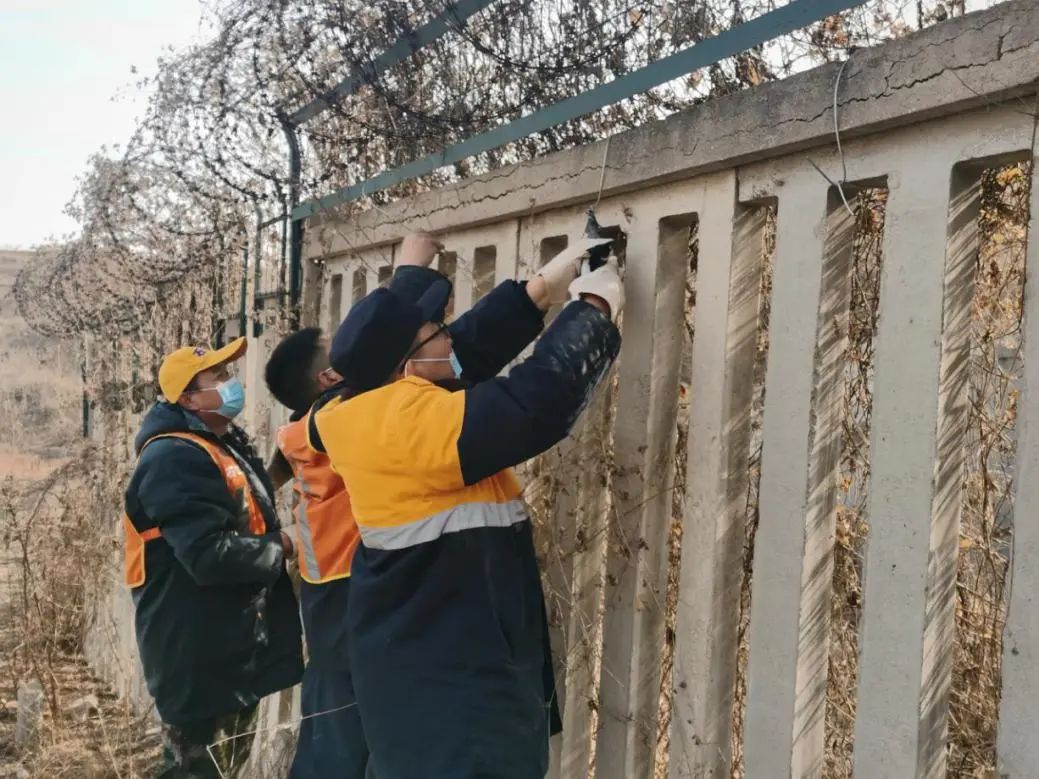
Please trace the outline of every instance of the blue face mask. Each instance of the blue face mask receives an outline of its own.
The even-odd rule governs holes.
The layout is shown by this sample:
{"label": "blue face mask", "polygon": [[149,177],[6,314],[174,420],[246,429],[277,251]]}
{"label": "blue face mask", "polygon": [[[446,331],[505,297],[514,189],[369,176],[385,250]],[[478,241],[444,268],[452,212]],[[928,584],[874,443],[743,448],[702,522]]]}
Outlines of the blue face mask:
{"label": "blue face mask", "polygon": [[245,401],[244,387],[236,376],[220,384],[216,387],[223,404],[214,412],[228,419],[233,419],[241,413],[244,407]]}
{"label": "blue face mask", "polygon": [[413,358],[408,362],[440,362],[449,361],[455,379],[461,379],[463,369],[461,364],[452,348],[448,358]]}
{"label": "blue face mask", "polygon": [[455,379],[461,379],[463,370],[460,362],[452,348],[449,356],[449,360]]}

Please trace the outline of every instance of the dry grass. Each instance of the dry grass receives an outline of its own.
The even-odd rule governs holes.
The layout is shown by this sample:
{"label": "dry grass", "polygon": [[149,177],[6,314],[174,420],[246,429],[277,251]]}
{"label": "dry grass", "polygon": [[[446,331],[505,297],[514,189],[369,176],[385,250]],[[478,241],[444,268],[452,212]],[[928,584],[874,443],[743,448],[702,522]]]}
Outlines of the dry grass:
{"label": "dry grass", "polygon": [[[159,727],[148,718],[136,716],[111,690],[93,676],[80,655],[71,654],[59,657],[53,667],[53,682],[69,706],[56,717],[49,709],[45,713],[36,748],[20,756],[13,743],[15,710],[8,705],[14,701],[8,683],[4,683],[0,698],[0,773],[21,767],[27,776],[42,779],[62,778],[73,779],[129,779],[147,776],[160,753]],[[0,664],[0,673],[5,680],[18,675],[7,661]]]}
{"label": "dry grass", "polygon": [[[0,775],[78,779],[126,779],[145,775],[157,754],[158,730],[146,717],[140,717],[92,675],[82,656],[88,602],[101,586],[111,550],[110,532],[106,532],[114,495],[111,475],[95,448],[84,448],[80,435],[82,385],[77,344],[37,336],[17,317],[7,290],[17,270],[31,256],[18,253],[0,254],[0,414],[6,423],[0,430]],[[35,746],[19,753],[14,743],[18,684],[37,680],[45,694],[44,716]]]}
{"label": "dry grass", "polygon": [[[0,703],[0,769],[21,767],[29,777],[124,778],[142,776],[155,757],[159,733],[145,718],[136,715],[106,687],[93,677],[82,656],[87,601],[98,586],[97,572],[102,570],[109,549],[94,525],[83,521],[83,508],[88,505],[85,484],[76,477],[76,471],[90,469],[89,452],[58,466],[53,465],[44,477],[17,481],[9,477],[0,488],[0,539],[7,554],[0,571]],[[35,747],[18,752],[13,742],[16,697],[19,684],[32,680],[39,682],[44,692],[44,718]]]}
{"label": "dry grass", "polygon": [[761,471],[763,420],[765,400],[765,381],[770,340],[771,298],[774,275],[777,209],[769,206],[766,217],[759,295],[759,304],[750,421],[750,441],[747,464],[748,472],[748,488],[744,529],[743,565],[741,570],[736,681],[734,695],[732,741],[732,775],[740,778],[743,774],[743,724],[745,720],[747,701],[747,667],[749,660],[749,633],[755,540],[759,522],[759,491]]}
{"label": "dry grass", "polygon": [[[157,730],[93,677],[82,656],[88,599],[96,593],[109,554],[109,542],[98,534],[97,524],[84,521],[84,509],[90,506],[88,484],[77,474],[95,467],[92,450],[85,450],[62,465],[51,464],[50,471],[41,478],[19,480],[8,478],[0,488],[0,539],[8,554],[3,567],[2,610],[0,678],[0,698],[14,702],[19,684],[32,679],[40,682],[45,696],[44,718],[36,748],[17,755],[12,742],[15,713],[5,706],[0,712],[0,765],[16,763],[32,777],[141,777],[156,755]],[[90,695],[96,699],[96,705],[89,705]]]}
{"label": "dry grass", "polygon": [[982,178],[982,208],[979,223],[980,248],[977,261],[972,315],[970,387],[957,592],[956,625],[957,639],[950,704],[948,775],[958,777],[995,776],[995,742],[1001,686],[1002,637],[1006,617],[1008,564],[1014,517],[1013,484],[1016,443],[1017,401],[1023,375],[1021,330],[1030,166],[1022,164],[986,171]]}
{"label": "dry grass", "polygon": [[41,479],[53,471],[56,466],[60,466],[64,461],[46,458],[30,453],[22,453],[7,447],[0,446],[0,473],[12,478],[18,482],[29,481]]}

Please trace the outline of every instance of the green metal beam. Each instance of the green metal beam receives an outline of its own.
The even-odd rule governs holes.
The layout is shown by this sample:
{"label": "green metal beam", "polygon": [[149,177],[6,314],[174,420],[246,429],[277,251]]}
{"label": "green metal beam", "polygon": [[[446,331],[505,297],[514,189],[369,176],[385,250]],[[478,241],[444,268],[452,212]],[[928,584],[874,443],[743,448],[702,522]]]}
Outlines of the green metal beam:
{"label": "green metal beam", "polygon": [[[495,0],[461,0],[450,5],[436,18],[417,29],[404,34],[388,49],[373,60],[363,65],[326,94],[315,99],[286,116],[282,115],[281,123],[289,150],[289,210],[298,207],[302,161],[297,127],[319,115],[366,84],[371,83],[388,70],[452,30],[460,30],[471,16],[489,6]],[[303,221],[294,218],[290,223],[287,247],[288,251],[290,311],[290,322],[298,327],[300,314],[299,304],[302,292],[302,265]],[[283,221],[287,216],[284,214],[260,225],[257,230],[275,221]]]}
{"label": "green metal beam", "polygon": [[495,0],[463,0],[449,6],[441,15],[419,28],[400,37],[392,46],[370,62],[363,65],[326,94],[306,104],[289,115],[286,120],[293,126],[299,126],[323,112],[364,85],[372,82],[389,69],[450,31],[460,29],[471,16],[489,6]]}
{"label": "green metal beam", "polygon": [[306,219],[322,211],[430,173],[436,170],[587,114],[754,47],[774,38],[805,27],[825,17],[862,4],[867,0],[794,0],[786,5],[586,92],[563,100],[509,123],[472,137],[436,153],[294,207],[290,214],[293,221]]}

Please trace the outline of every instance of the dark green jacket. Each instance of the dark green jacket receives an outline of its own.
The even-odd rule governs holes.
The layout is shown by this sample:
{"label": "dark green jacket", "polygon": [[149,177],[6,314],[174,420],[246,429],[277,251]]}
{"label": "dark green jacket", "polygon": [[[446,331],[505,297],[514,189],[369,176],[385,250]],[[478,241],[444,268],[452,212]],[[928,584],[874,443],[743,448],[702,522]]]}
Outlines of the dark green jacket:
{"label": "dark green jacket", "polygon": [[[273,490],[261,464],[242,443],[244,436],[215,437],[196,416],[175,405],[159,401],[146,415],[134,445],[140,457],[125,495],[125,512],[138,530],[159,526],[162,536],[145,544],[146,581],[132,591],[138,647],[147,683],[163,722],[176,725],[234,712],[273,692],[296,685],[302,674],[301,636],[297,605],[284,564],[277,519],[271,500]],[[194,432],[208,438],[246,463],[264,487],[253,490],[263,510],[267,532],[259,536],[248,535],[240,506],[228,490],[222,473],[206,451],[190,441],[166,437],[144,446],[153,436],[174,431]]]}

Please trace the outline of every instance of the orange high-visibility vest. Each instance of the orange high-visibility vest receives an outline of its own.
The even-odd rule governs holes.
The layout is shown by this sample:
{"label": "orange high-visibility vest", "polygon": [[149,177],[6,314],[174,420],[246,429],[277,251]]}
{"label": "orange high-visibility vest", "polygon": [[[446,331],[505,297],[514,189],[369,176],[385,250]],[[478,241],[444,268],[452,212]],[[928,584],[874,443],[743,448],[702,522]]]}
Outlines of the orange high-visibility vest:
{"label": "orange high-visibility vest", "polygon": [[342,480],[332,469],[327,455],[315,451],[309,446],[307,438],[308,416],[280,428],[276,436],[279,448],[294,473],[293,488],[297,497],[294,510],[299,567],[302,578],[309,583],[318,584],[350,576],[351,562],[360,538],[348,493]]}
{"label": "orange high-visibility vest", "polygon": [[[187,432],[172,432],[155,436],[147,441],[144,446],[160,438],[180,438],[193,442],[207,452],[223,475],[230,494],[241,502],[241,510],[248,513],[248,529],[254,536],[266,533],[266,525],[261,508],[255,498],[248,477],[232,455],[205,437]],[[157,526],[139,530],[125,513],[122,520],[125,535],[124,548],[124,577],[126,585],[133,588],[143,585],[146,579],[145,564],[145,544],[161,537],[161,529]]]}

